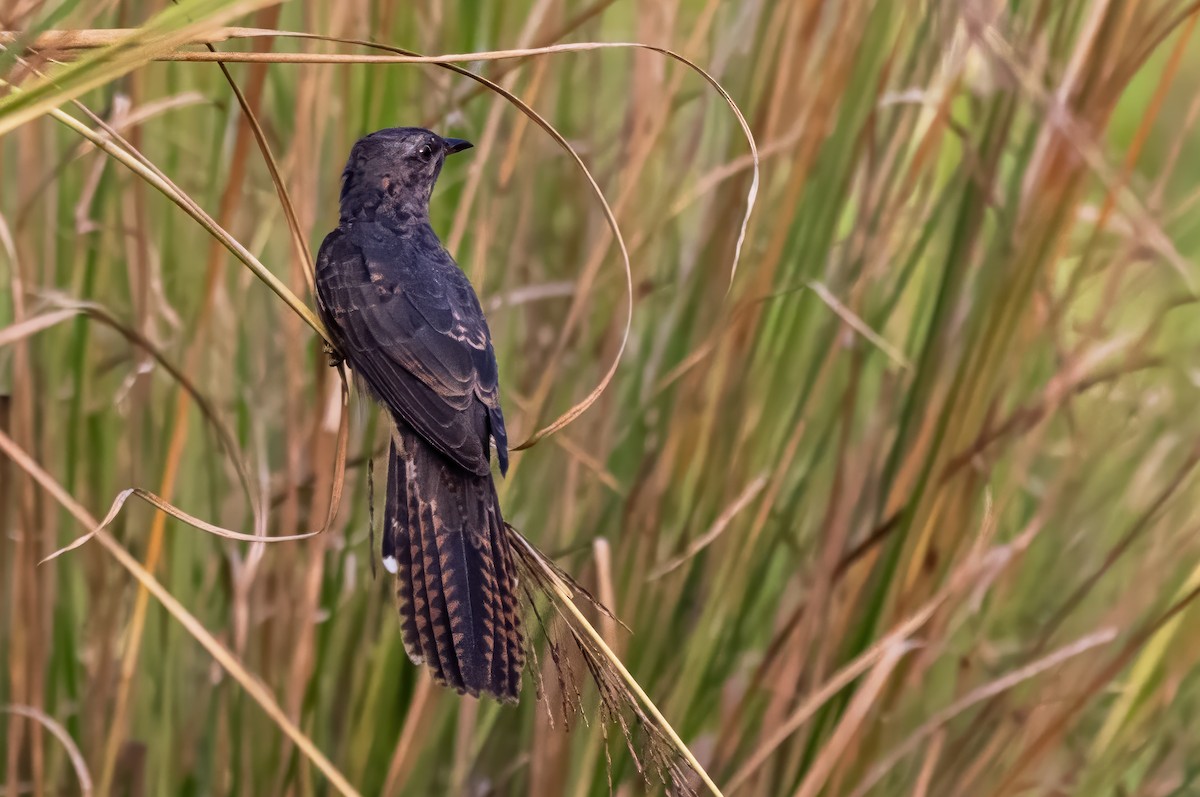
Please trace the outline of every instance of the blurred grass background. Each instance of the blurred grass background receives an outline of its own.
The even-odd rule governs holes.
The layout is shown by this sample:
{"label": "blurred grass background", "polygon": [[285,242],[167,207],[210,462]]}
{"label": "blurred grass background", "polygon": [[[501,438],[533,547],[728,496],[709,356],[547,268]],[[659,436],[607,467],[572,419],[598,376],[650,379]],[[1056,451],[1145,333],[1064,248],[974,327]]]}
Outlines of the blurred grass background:
{"label": "blurred grass background", "polygon": [[[731,258],[751,176],[747,145],[723,101],[692,72],[651,52],[601,51],[476,64],[546,116],[597,174],[631,247],[636,296],[631,342],[613,384],[587,414],[517,458],[501,493],[507,519],[612,607],[633,633],[600,623],[613,646],[727,795],[1200,795],[1195,596],[1200,580],[1195,464],[1200,460],[1197,301],[1200,67],[1196,4],[1176,0],[841,2],[687,0],[520,0],[511,3],[369,0],[271,5],[192,0],[187,19],[373,40],[434,54],[589,41],[640,41],[674,48],[712,72],[745,111],[761,150],[763,180],[741,267],[729,288]],[[45,116],[0,137],[0,429],[100,518],[121,489],[141,485],[209,521],[250,533],[253,519],[233,467],[197,406],[147,351],[87,315],[49,323],[67,300],[93,301],[184,371],[236,438],[239,457],[270,501],[269,534],[319,528],[329,499],[339,391],[314,334],[248,271],[146,183]],[[307,541],[266,546],[222,541],[132,503],[112,527],[116,538],[263,681],[287,713],[363,794],[600,795],[650,793],[618,735],[596,722],[552,726],[529,678],[518,710],[462,699],[433,686],[402,652],[388,578],[370,579],[365,461],[385,440],[372,408],[355,401],[345,499],[333,530]],[[375,128],[419,123],[477,144],[445,169],[434,200],[434,224],[481,293],[495,337],[511,437],[520,440],[584,397],[601,378],[622,340],[624,284],[602,213],[569,159],[512,105],[432,65],[230,65],[267,135],[311,247],[335,224],[339,174],[352,141]],[[210,656],[97,545],[39,567],[37,561],[84,531],[18,465],[0,459],[0,786],[4,795],[80,793],[65,749],[34,715],[56,719],[79,749],[99,793],[127,795],[328,794],[332,788]],[[311,304],[270,177],[231,91],[213,63],[153,63],[134,50],[132,71],[101,77],[82,98]],[[93,3],[10,0],[0,11],[0,28],[15,31],[139,26],[168,6],[159,0]],[[49,57],[10,46],[0,56],[5,81],[30,87]],[[356,53],[344,45],[280,38],[224,42],[220,48]]]}

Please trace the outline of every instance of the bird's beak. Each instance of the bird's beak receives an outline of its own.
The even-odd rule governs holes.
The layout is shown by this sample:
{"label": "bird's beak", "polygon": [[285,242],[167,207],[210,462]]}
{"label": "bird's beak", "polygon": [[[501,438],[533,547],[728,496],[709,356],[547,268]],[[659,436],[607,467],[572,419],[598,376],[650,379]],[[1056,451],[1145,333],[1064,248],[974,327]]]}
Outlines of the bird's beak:
{"label": "bird's beak", "polygon": [[444,138],[445,150],[447,154],[454,154],[473,147],[472,143],[463,139],[449,138]]}

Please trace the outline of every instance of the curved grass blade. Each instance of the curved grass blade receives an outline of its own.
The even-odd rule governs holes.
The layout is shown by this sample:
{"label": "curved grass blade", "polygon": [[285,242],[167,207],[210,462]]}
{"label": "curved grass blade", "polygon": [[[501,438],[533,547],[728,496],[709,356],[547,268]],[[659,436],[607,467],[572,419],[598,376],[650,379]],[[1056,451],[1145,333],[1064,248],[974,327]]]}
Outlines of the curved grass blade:
{"label": "curved grass blade", "polygon": [[179,369],[154,345],[136,330],[119,321],[103,307],[95,303],[60,299],[55,298],[54,303],[64,308],[44,313],[0,330],[0,348],[79,315],[98,321],[121,334],[128,341],[149,354],[195,402],[202,415],[215,430],[219,443],[231,461],[251,508],[257,538],[263,536],[266,520],[262,497],[246,469],[245,462],[232,432],[191,379]]}
{"label": "curved grass blade", "polygon": [[94,530],[79,537],[67,545],[55,551],[42,559],[38,564],[44,564],[87,543],[100,531],[107,528],[115,519],[120,510],[130,496],[135,496],[192,527],[211,534],[229,539],[248,542],[279,542],[303,540],[321,533],[322,529],[295,535],[267,536],[241,533],[214,525],[187,513],[150,491],[135,487],[125,489],[118,494],[105,518]]}
{"label": "curved grass blade", "polygon": [[0,705],[0,713],[7,713],[25,717],[39,723],[51,733],[60,743],[66,752],[79,783],[80,794],[84,797],[91,797],[93,790],[93,783],[85,761],[79,748],[66,729],[54,718],[33,706],[9,705]]}
{"label": "curved grass blade", "polygon": [[359,793],[298,726],[292,722],[271,695],[269,689],[243,665],[237,657],[223,645],[149,572],[110,535],[95,520],[71,495],[7,435],[0,431],[0,450],[33,479],[82,525],[93,533],[97,541],[156,598],[171,615],[210,653],[220,666],[234,678],[271,719],[322,772],[343,796],[358,797]]}

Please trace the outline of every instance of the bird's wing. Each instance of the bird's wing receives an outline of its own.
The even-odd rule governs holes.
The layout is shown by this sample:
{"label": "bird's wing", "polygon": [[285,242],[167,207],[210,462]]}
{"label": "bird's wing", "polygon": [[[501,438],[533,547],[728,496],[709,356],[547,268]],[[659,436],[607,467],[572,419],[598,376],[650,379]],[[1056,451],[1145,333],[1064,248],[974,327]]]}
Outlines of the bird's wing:
{"label": "bird's wing", "polygon": [[414,262],[431,254],[423,250],[419,256],[409,245],[364,245],[337,231],[326,238],[318,258],[318,299],[324,316],[351,365],[381,402],[437,449],[464,468],[482,475],[488,472],[489,436],[495,439],[502,472],[507,470],[507,441],[499,399],[497,367],[489,333],[479,302],[466,278],[439,246],[432,262]]}

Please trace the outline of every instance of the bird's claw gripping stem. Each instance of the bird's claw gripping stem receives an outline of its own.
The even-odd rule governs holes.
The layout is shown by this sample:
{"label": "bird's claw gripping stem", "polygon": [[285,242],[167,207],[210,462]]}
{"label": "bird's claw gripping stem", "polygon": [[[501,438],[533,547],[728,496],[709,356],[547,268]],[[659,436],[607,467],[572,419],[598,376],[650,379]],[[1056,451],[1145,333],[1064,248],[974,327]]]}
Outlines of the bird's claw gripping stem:
{"label": "bird's claw gripping stem", "polygon": [[328,356],[328,365],[335,368],[341,365],[344,361],[344,357],[327,341],[322,341],[323,352]]}

